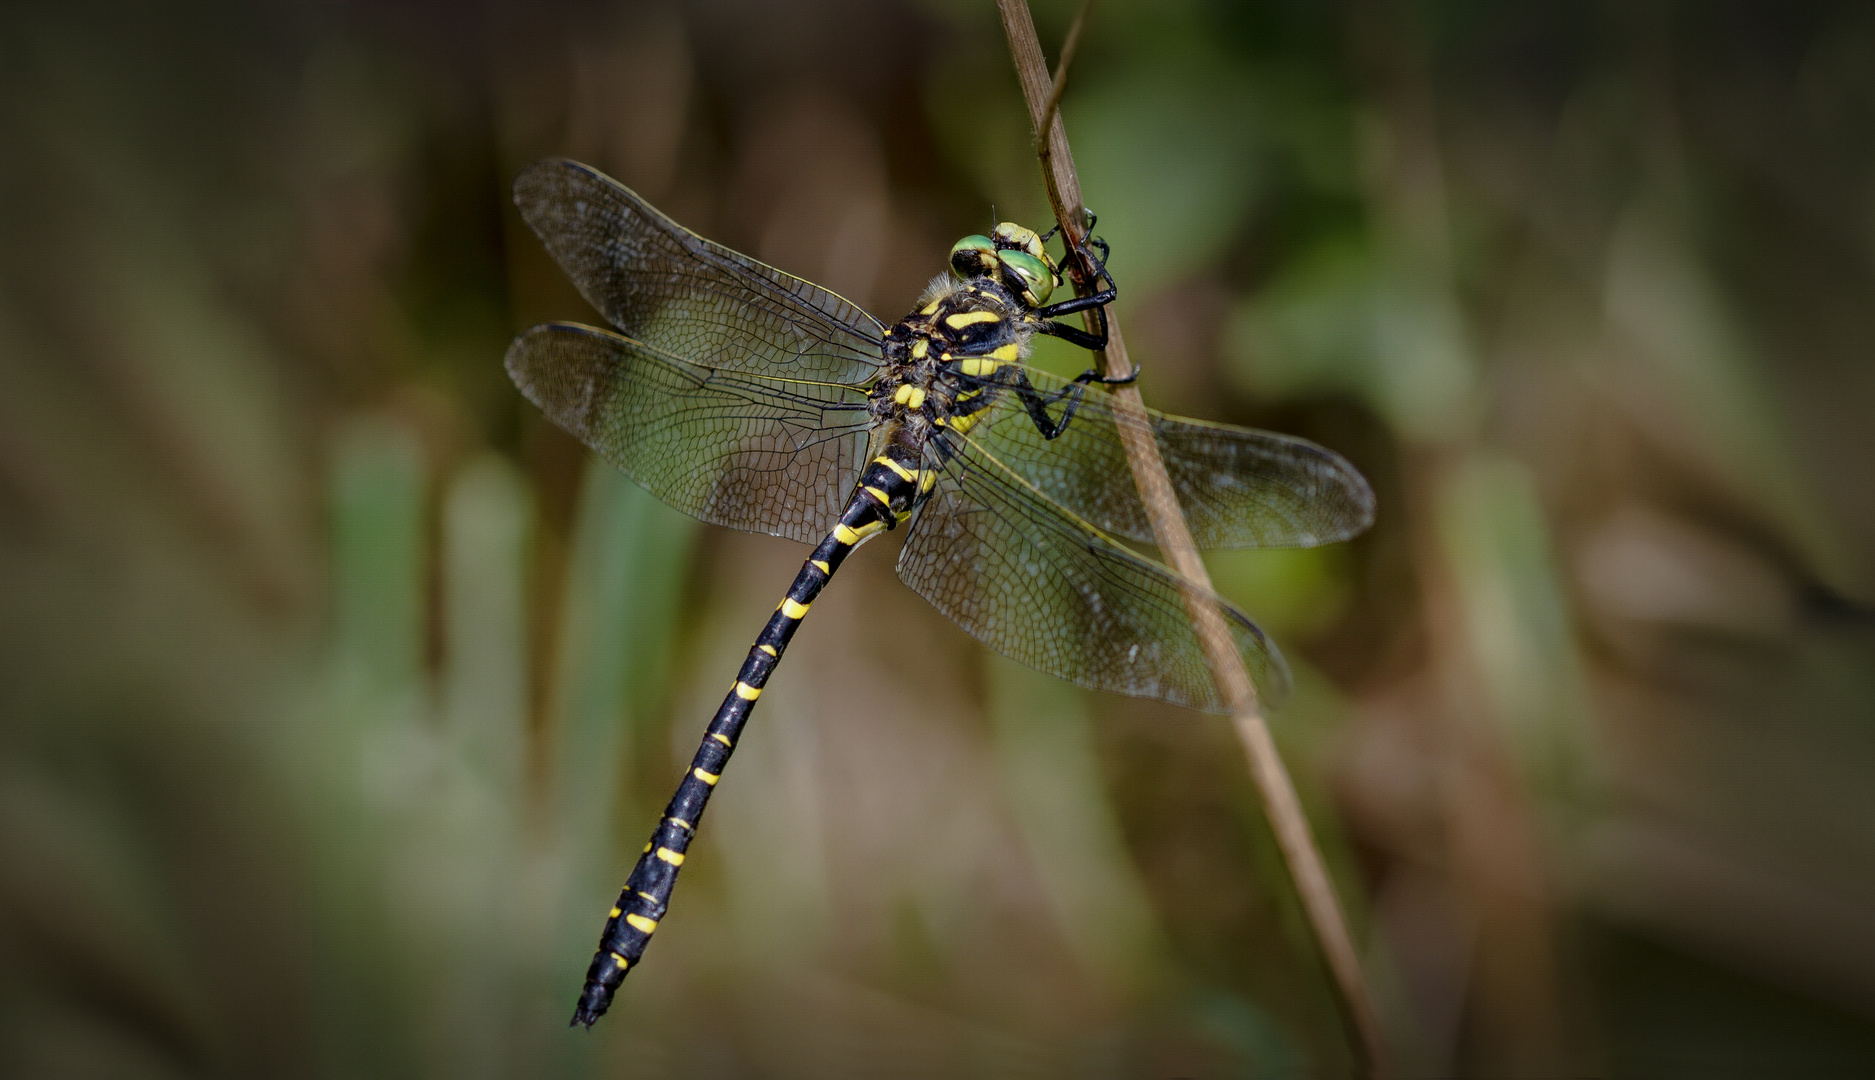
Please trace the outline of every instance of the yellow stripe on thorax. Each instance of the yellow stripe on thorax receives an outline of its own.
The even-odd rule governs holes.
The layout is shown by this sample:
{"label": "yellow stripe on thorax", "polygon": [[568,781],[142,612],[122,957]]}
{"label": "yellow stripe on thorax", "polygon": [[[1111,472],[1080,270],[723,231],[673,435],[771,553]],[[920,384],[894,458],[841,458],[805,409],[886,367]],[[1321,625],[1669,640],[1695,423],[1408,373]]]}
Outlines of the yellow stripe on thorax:
{"label": "yellow stripe on thorax", "polygon": [[953,328],[960,329],[979,323],[994,322],[1000,321],[1000,316],[993,311],[977,310],[979,311],[960,312],[947,316],[945,322]]}
{"label": "yellow stripe on thorax", "polygon": [[1020,354],[1020,346],[1015,342],[1000,347],[985,356],[966,357],[958,362],[958,370],[966,376],[985,377],[992,375],[1004,364],[1016,362]]}

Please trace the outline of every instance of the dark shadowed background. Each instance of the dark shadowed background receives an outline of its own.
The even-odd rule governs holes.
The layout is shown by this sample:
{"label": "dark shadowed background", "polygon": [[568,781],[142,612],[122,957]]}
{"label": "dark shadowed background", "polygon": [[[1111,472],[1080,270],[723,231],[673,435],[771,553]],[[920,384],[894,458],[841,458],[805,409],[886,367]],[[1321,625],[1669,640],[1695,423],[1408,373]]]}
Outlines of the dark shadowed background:
{"label": "dark shadowed background", "polygon": [[[817,607],[758,711],[647,961],[591,1034],[563,1026],[607,908],[747,645],[804,554],[790,542],[694,526],[602,466],[520,399],[500,367],[514,331],[550,317],[596,321],[511,209],[509,181],[531,159],[570,155],[609,171],[688,225],[897,319],[960,235],[1046,215],[1020,98],[990,0],[649,3],[65,3],[0,8],[0,1070],[12,1077],[1336,1077],[1351,1067],[1343,1027],[1226,723],[1169,707],[1084,693],[989,655],[894,580],[891,539],[864,550]],[[1273,721],[1352,920],[1403,1073],[1431,1077],[1741,1077],[1875,1075],[1875,27],[1866,3],[1103,2],[1062,106],[1152,405],[1307,436],[1344,452],[1375,482],[1381,513],[1372,534],[1338,549],[1216,557],[1219,587],[1266,623],[1297,669],[1298,695]],[[1045,2],[1036,17],[1052,55],[1072,5]]]}

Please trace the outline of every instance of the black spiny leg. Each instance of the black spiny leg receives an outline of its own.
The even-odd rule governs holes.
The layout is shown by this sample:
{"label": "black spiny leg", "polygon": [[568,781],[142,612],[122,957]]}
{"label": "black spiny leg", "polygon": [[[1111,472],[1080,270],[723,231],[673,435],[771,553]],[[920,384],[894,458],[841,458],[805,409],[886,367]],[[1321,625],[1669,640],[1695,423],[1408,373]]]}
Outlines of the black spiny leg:
{"label": "black spiny leg", "polygon": [[[1034,314],[1039,318],[1038,332],[1059,338],[1073,345],[1092,351],[1098,351],[1105,348],[1109,337],[1104,305],[1112,301],[1117,293],[1110,288],[1100,292],[1036,310]],[[1073,313],[1090,309],[1095,311],[1098,330],[1094,334],[1055,320],[1051,316]]]}
{"label": "black spiny leg", "polygon": [[[1105,287],[1094,293],[1037,309],[1033,314],[1042,320],[1037,330],[1091,351],[1105,349],[1109,336],[1105,307],[1117,297],[1117,287],[1105,267],[1111,250],[1104,241],[1089,235],[1077,249],[1092,271],[1092,281]],[[1068,386],[1049,394],[1039,392],[1020,369],[1013,369],[1008,383],[1045,439],[1053,440],[1066,430],[1079,406],[1086,384],[1098,384],[1108,386],[1129,385],[1139,378],[1139,367],[1125,377],[1105,377],[1095,369],[1086,370]],[[1091,310],[1095,312],[1099,332],[1090,333],[1054,320],[1056,316]],[[1058,423],[1049,416],[1047,408],[1066,397],[1068,404]],[[1091,247],[1099,248],[1098,258],[1092,253]]]}
{"label": "black spiny leg", "polygon": [[[1078,253],[1090,268],[1092,283],[1105,286],[1093,293],[1036,309],[1032,314],[1042,321],[1037,328],[1039,332],[1058,337],[1074,345],[1093,351],[1104,349],[1109,336],[1105,309],[1117,296],[1117,287],[1106,270],[1106,261],[1111,251],[1104,241],[1089,236],[1078,248]],[[1091,310],[1095,312],[1098,330],[1091,333],[1055,320],[1060,316]],[[1097,259],[1089,246],[1097,246],[1101,252]]]}
{"label": "black spiny leg", "polygon": [[[1051,393],[1044,394],[1035,387],[1020,368],[1009,368],[1008,387],[1015,392],[1033,422],[1045,439],[1053,440],[1066,430],[1077,410],[1087,384],[1126,385],[1138,378],[1138,368],[1127,377],[1110,379],[1100,376],[1095,370],[1090,370],[1077,377],[1071,384]],[[1052,420],[1047,407],[1067,399],[1067,405],[1059,421]]]}

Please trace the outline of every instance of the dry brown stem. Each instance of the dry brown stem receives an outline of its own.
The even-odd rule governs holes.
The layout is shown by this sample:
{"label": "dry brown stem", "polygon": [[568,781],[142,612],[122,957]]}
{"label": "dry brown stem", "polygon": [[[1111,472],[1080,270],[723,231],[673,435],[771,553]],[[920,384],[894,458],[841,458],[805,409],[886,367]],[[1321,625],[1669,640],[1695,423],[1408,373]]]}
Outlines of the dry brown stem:
{"label": "dry brown stem", "polygon": [[[1124,385],[1111,391],[1118,426],[1157,544],[1173,566],[1195,588],[1186,590],[1187,605],[1223,698],[1229,708],[1264,807],[1347,1019],[1363,1072],[1376,1077],[1388,1071],[1378,1023],[1344,917],[1291,780],[1277,752],[1253,684],[1220,611],[1210,599],[1210,581],[1177,502],[1136,385]],[[1057,106],[1069,56],[1065,49],[1061,71],[1051,80],[1025,0],[998,0],[999,12],[1033,124],[1051,206],[1071,251],[1083,237],[1083,204],[1077,176]],[[1123,377],[1133,372],[1118,321],[1108,313],[1109,337],[1100,368],[1109,377]]]}

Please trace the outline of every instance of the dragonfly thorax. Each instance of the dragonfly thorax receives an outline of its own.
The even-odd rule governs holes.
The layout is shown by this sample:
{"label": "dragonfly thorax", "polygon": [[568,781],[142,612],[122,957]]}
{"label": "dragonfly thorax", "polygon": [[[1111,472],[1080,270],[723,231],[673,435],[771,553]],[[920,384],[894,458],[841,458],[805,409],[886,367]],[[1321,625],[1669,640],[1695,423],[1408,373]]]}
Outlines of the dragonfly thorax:
{"label": "dragonfly thorax", "polygon": [[930,428],[969,425],[958,422],[988,406],[1000,392],[999,372],[1024,358],[1038,322],[1031,309],[996,277],[984,276],[961,281],[946,276],[938,279],[926,293],[919,308],[899,322],[886,336],[882,352],[887,365],[871,391],[868,407],[876,418],[901,422],[920,444]]}

